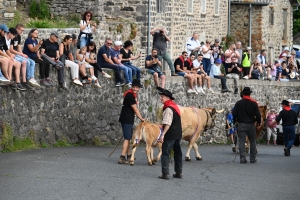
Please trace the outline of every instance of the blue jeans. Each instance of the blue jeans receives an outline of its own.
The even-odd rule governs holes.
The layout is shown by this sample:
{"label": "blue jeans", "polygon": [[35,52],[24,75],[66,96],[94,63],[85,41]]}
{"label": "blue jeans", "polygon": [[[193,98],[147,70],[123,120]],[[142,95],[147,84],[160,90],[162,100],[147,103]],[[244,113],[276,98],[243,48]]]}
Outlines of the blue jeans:
{"label": "blue jeans", "polygon": [[80,40],[80,48],[85,47],[83,46],[87,46],[88,43],[94,40],[90,39],[87,38],[89,37],[81,37]]}
{"label": "blue jeans", "polygon": [[15,58],[18,62],[22,63],[25,59],[26,63],[26,79],[29,80],[32,78],[34,78],[35,62],[35,61],[29,58],[28,59],[22,56],[18,55],[16,55]]}
{"label": "blue jeans", "polygon": [[120,69],[120,70],[124,71],[124,76],[126,80],[126,83],[130,83],[128,82],[132,83],[132,69],[123,65],[118,65]]}
{"label": "blue jeans", "polygon": [[209,75],[211,67],[211,63],[210,59],[206,58],[203,58],[202,63],[203,63],[203,67],[204,71],[208,74],[206,75]]}
{"label": "blue jeans", "polygon": [[292,145],[294,144],[295,138],[295,127],[294,125],[292,126],[283,126],[284,141],[285,147],[288,147],[286,148],[291,149]]}
{"label": "blue jeans", "polygon": [[141,71],[140,68],[137,67],[131,64],[131,62],[125,62],[121,64],[126,65],[124,66],[129,67],[132,71],[132,75],[137,77],[135,78],[139,80],[140,80]]}
{"label": "blue jeans", "polygon": [[132,138],[133,129],[133,125],[131,124],[121,124],[123,132],[124,140],[131,140]]}

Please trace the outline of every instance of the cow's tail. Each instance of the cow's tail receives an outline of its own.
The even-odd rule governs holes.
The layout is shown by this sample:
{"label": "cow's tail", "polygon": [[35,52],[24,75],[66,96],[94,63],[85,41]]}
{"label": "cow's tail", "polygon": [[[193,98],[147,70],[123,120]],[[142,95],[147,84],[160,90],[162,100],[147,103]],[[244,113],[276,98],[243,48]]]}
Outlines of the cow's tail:
{"label": "cow's tail", "polygon": [[145,122],[142,122],[140,127],[140,131],[139,129],[138,133],[134,139],[133,147],[132,148],[138,147],[136,146],[139,144],[141,136],[144,131],[145,128],[144,125]]}

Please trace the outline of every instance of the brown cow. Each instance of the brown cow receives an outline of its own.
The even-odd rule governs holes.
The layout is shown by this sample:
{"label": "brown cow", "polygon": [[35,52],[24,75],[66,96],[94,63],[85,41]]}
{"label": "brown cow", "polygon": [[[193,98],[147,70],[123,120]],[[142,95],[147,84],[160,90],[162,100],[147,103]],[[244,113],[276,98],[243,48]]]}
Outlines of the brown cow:
{"label": "brown cow", "polygon": [[[189,142],[188,147],[188,149],[185,158],[186,162],[191,160],[190,156],[190,152],[191,148],[193,148],[195,152],[197,161],[198,160],[202,160],[202,158],[198,150],[198,146],[196,142],[203,134],[203,133],[214,126],[214,121],[216,117],[216,113],[224,112],[222,111],[216,111],[216,109],[212,108],[200,108],[202,109],[191,107],[179,107],[181,115],[182,131],[183,131],[182,135],[182,139]],[[162,121],[162,108],[158,108],[156,112],[157,121],[160,125]]]}
{"label": "brown cow", "polygon": [[[131,157],[129,161],[130,165],[134,165],[134,156],[136,149],[138,145],[141,140],[145,142],[146,144],[146,153],[148,161],[148,165],[150,165],[150,166],[160,159],[162,152],[162,143],[157,142],[157,140],[160,134],[160,128],[158,124],[156,124],[149,122],[145,121],[138,124],[135,129],[132,138],[133,144]],[[151,147],[156,147],[156,145],[159,149],[159,152],[157,157],[158,158],[154,159],[153,154],[153,148]]]}

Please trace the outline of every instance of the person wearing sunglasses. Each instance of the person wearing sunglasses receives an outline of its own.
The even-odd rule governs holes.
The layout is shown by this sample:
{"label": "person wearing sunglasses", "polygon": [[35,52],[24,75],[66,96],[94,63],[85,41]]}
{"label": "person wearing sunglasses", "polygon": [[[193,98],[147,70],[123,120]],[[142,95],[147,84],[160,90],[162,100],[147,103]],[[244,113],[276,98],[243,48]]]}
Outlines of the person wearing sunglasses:
{"label": "person wearing sunglasses", "polygon": [[87,44],[91,42],[93,39],[93,32],[95,32],[96,28],[96,23],[94,23],[92,22],[92,18],[93,16],[91,11],[86,11],[83,15],[83,17],[81,21],[80,22],[80,32],[79,36],[80,42],[80,48],[84,47],[82,46],[87,46]]}

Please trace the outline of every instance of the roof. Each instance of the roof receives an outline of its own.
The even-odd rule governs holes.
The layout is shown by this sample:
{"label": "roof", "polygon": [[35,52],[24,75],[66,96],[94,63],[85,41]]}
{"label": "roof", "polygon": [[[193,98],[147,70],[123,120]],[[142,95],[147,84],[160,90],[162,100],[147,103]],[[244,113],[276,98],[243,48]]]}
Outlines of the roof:
{"label": "roof", "polygon": [[[231,4],[250,4],[259,5],[266,6],[264,5],[269,5],[270,1],[271,0],[230,0]],[[298,1],[296,0],[290,0],[293,1]]]}

